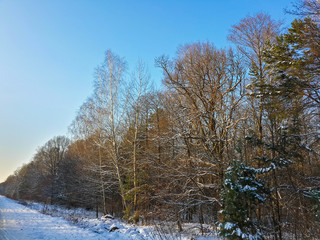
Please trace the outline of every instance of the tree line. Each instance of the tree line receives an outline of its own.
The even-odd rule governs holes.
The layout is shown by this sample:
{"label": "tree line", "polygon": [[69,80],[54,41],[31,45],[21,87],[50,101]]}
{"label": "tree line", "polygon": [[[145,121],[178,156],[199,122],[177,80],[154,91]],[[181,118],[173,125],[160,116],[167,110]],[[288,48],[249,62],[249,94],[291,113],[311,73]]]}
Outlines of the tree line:
{"label": "tree line", "polygon": [[247,16],[231,28],[228,38],[233,44],[234,48],[219,49],[209,42],[192,43],[179,47],[175,57],[161,56],[154,61],[163,72],[163,91],[154,91],[146,66],[142,62],[138,63],[133,73],[128,77],[126,61],[110,50],[106,51],[104,62],[96,68],[93,93],[82,105],[70,127],[71,140],[64,136],[54,137],[37,150],[31,162],[22,166],[0,186],[1,193],[13,198],[64,205],[68,207],[83,207],[101,212],[122,217],[127,221],[148,223],[154,220],[174,220],[181,231],[185,222],[209,223],[217,227],[221,236],[231,239],[284,239],[288,237],[315,239],[320,237],[320,174],[319,149],[320,117],[320,5],[318,0],[306,0],[297,5],[294,13],[303,16],[293,21],[289,29],[281,32],[281,23],[271,19],[269,15],[260,13],[253,16]]}

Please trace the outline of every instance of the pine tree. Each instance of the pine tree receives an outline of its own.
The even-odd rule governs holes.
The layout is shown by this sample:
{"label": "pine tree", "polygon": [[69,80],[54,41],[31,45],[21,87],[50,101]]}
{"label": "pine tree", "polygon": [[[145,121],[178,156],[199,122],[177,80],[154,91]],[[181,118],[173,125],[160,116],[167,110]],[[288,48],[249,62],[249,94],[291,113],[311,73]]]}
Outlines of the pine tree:
{"label": "pine tree", "polygon": [[266,200],[267,192],[262,181],[255,176],[258,174],[263,172],[259,169],[251,168],[238,161],[233,161],[232,166],[227,169],[225,176],[225,180],[223,185],[222,198],[224,202],[224,207],[221,212],[223,221],[219,224],[220,230],[220,235],[228,239],[262,239],[261,232],[260,234],[258,224],[254,218],[255,210],[258,204],[263,202]]}
{"label": "pine tree", "polygon": [[289,99],[298,96],[304,96],[305,100],[309,106],[317,106],[320,102],[320,86],[319,82],[320,66],[320,52],[319,48],[320,40],[320,24],[315,22],[310,18],[306,18],[302,20],[294,20],[289,28],[287,33],[283,34],[277,38],[276,42],[269,47],[264,53],[264,60],[268,63],[268,68],[276,78],[278,81],[277,87],[276,91]]}

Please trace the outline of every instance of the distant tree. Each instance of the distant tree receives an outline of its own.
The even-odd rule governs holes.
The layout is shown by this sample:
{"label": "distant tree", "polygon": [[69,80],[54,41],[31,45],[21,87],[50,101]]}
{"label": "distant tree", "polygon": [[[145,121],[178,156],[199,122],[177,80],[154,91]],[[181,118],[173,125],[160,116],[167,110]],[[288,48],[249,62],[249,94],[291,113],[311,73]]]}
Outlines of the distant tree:
{"label": "distant tree", "polygon": [[70,144],[70,140],[64,136],[58,136],[51,139],[47,142],[40,148],[38,150],[34,158],[35,162],[41,166],[41,170],[44,176],[47,183],[47,197],[50,197],[52,203],[58,200],[59,190],[59,186],[57,182],[59,175],[59,166],[63,161],[68,149]]}

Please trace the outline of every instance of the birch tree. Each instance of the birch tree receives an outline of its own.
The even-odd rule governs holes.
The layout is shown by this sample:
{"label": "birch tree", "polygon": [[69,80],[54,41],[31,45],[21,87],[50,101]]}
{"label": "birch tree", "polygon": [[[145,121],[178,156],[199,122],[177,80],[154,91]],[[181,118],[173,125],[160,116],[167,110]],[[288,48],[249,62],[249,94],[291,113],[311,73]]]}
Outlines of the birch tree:
{"label": "birch tree", "polygon": [[[132,161],[130,169],[132,169],[132,175],[130,172],[128,176],[132,176],[132,180],[133,184],[132,189],[128,189],[126,194],[128,199],[132,201],[132,207],[131,203],[126,210],[127,215],[130,214],[131,210],[133,211],[133,217],[135,222],[139,221],[138,197],[139,193],[143,192],[142,187],[144,186],[140,186],[139,182],[141,182],[141,177],[139,177],[139,173],[143,172],[143,165],[141,161],[143,161],[142,144],[141,134],[144,130],[145,121],[144,117],[148,117],[148,108],[147,104],[146,97],[151,91],[150,78],[146,67],[144,63],[140,60],[137,65],[136,68],[131,77],[130,89],[128,103],[128,123],[127,123],[130,127],[127,134],[132,135],[131,137],[127,136],[124,144],[128,144],[133,147],[129,149],[129,157]],[[126,218],[131,218],[131,216],[126,216]]]}
{"label": "birch tree", "polygon": [[110,51],[109,49],[105,55],[105,60],[96,70],[94,97],[95,110],[97,114],[97,119],[102,123],[100,135],[101,133],[105,142],[102,145],[100,142],[99,146],[107,150],[110,155],[110,160],[114,168],[118,182],[124,208],[126,209],[125,192],[121,167],[121,161],[120,148],[125,126],[125,115],[127,107],[128,97],[124,87],[125,81],[124,77],[126,69],[126,64],[124,60]]}

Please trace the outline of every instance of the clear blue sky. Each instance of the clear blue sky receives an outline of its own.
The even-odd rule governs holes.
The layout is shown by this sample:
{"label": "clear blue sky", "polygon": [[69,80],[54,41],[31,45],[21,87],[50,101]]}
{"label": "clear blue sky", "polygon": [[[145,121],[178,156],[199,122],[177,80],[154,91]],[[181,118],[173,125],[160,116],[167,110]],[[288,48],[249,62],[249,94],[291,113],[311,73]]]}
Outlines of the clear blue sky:
{"label": "clear blue sky", "polygon": [[163,54],[174,56],[178,45],[199,41],[210,41],[220,48],[229,46],[226,37],[231,26],[247,15],[259,12],[269,13],[276,20],[284,19],[287,26],[294,17],[284,14],[284,8],[291,6],[291,0],[151,0],[22,0],[0,0],[0,182],[4,181],[6,177],[21,165],[30,161],[37,148],[54,136],[67,134],[67,129],[80,106],[92,92],[92,81],[95,67],[102,62],[105,50],[109,49],[126,59],[131,69],[140,58],[147,63],[152,78],[159,87],[161,83],[161,70],[154,68],[154,58]]}

